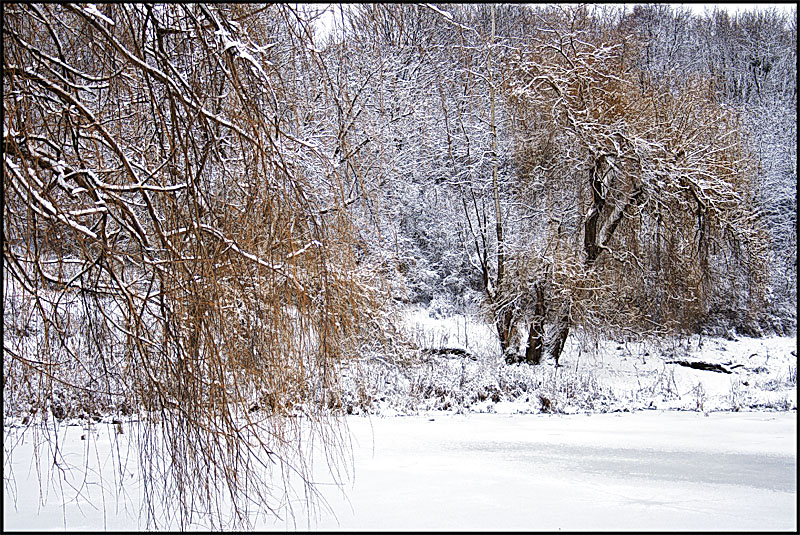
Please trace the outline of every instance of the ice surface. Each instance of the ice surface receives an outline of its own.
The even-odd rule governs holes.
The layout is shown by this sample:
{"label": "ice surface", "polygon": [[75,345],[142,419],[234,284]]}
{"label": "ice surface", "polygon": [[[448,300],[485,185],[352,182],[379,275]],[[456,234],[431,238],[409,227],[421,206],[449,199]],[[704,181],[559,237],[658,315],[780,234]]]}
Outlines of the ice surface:
{"label": "ice surface", "polygon": [[[472,356],[427,356],[405,368],[397,363],[364,359],[361,380],[366,402],[345,419],[353,441],[351,477],[338,487],[321,456],[315,460],[314,477],[324,501],[309,511],[301,499],[281,505],[280,518],[260,516],[252,518],[255,529],[392,530],[797,530],[797,495],[796,337],[698,338],[658,344],[605,340],[590,350],[573,341],[568,344],[558,369],[550,361],[540,366],[506,366],[496,356],[496,340],[485,324],[465,316],[435,319],[419,309],[404,318],[420,349],[448,347],[465,350]],[[19,418],[5,419],[4,528],[26,530],[144,530],[138,453],[129,441],[135,424],[127,422],[122,435],[110,423],[58,425],[58,451],[45,447],[37,461],[32,443],[48,438],[18,426]],[[677,359],[721,364],[732,371],[729,375],[666,363]],[[553,412],[544,414],[540,394],[552,397]],[[51,468],[55,452],[65,472]],[[191,528],[206,529],[211,525],[199,519]]]}
{"label": "ice surface", "polygon": [[350,419],[349,424],[358,441],[355,451],[356,481],[347,491],[348,502],[331,491],[329,500],[339,519],[324,515],[317,526],[321,529],[370,530],[683,530],[796,529],[796,417],[795,413],[709,414],[651,411],[631,414],[601,415],[452,415],[397,418]]}
{"label": "ice surface", "polygon": [[[796,445],[797,423],[795,412],[709,413],[666,411],[643,411],[632,413],[577,415],[430,414],[407,417],[348,417],[347,424],[353,438],[354,477],[339,488],[320,462],[316,466],[317,481],[328,506],[307,519],[303,505],[295,503],[293,516],[284,511],[283,520],[256,520],[256,529],[397,530],[796,530]],[[121,493],[109,445],[123,435],[115,435],[110,425],[97,424],[94,444],[87,456],[80,426],[65,427],[60,451],[73,466],[90,468],[80,495],[64,483],[49,485],[44,505],[40,505],[36,473],[30,470],[29,442],[15,447],[13,493],[4,490],[4,528],[29,530],[76,529],[135,529],[139,504],[137,476],[128,458]]]}

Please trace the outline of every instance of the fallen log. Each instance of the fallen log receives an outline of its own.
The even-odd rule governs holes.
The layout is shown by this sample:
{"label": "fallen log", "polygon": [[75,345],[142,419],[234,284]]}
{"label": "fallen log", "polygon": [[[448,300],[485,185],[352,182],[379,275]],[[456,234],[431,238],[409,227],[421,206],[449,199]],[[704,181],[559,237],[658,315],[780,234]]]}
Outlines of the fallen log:
{"label": "fallen log", "polygon": [[457,357],[468,358],[471,360],[477,360],[476,356],[463,349],[459,348],[429,348],[423,350],[423,353],[440,356],[448,358],[453,358]]}
{"label": "fallen log", "polygon": [[677,364],[683,366],[706,371],[711,371],[730,374],[734,373],[720,364],[697,361],[675,360],[666,361],[666,364]]}

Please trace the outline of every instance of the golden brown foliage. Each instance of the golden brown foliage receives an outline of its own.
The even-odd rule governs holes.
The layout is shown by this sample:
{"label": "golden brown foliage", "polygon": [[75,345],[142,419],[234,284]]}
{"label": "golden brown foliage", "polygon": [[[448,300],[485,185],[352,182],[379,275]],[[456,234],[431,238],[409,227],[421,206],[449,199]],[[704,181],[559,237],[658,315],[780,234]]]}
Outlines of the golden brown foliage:
{"label": "golden brown foliage", "polygon": [[[718,102],[707,79],[697,76],[687,80],[653,79],[636,67],[637,42],[633,37],[590,26],[579,8],[549,13],[556,19],[532,39],[534,45],[508,54],[505,66],[508,77],[507,92],[526,202],[554,215],[546,225],[544,257],[523,256],[517,263],[540,265],[538,279],[552,285],[553,310],[568,310],[571,324],[612,327],[627,332],[659,332],[697,329],[723,308],[762,311],[765,286],[766,235],[757,214],[750,182],[754,175],[752,160],[744,147],[736,113]],[[732,287],[746,280],[748,303],[730,302],[737,297]]]}
{"label": "golden brown foliage", "polygon": [[[148,467],[146,496],[170,506],[176,493],[180,525],[190,521],[194,511],[212,511],[228,493],[238,521],[245,522],[247,507],[275,506],[268,459],[305,476],[308,468],[295,458],[300,452],[301,414],[334,453],[343,451],[326,407],[336,396],[338,363],[356,354],[365,328],[375,318],[376,292],[368,270],[355,260],[356,236],[342,206],[341,180],[322,150],[300,132],[305,96],[296,89],[297,66],[282,60],[307,37],[296,14],[287,6],[122,5],[56,5],[10,4],[4,7],[4,66],[4,404],[6,413],[86,417],[107,411],[136,412],[153,424],[140,438],[140,455]],[[159,457],[161,439],[167,456]]]}

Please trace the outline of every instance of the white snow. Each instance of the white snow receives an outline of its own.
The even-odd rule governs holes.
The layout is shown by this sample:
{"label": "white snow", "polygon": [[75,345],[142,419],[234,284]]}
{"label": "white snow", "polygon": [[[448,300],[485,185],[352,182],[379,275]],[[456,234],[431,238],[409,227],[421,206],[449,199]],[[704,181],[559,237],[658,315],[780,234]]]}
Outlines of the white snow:
{"label": "white snow", "polygon": [[[797,376],[796,336],[751,338],[731,334],[728,338],[700,336],[648,341],[593,340],[578,331],[570,335],[557,369],[551,359],[539,366],[505,365],[500,358],[497,337],[486,323],[478,318],[461,315],[434,319],[423,309],[410,308],[400,326],[421,351],[417,365],[383,365],[377,359],[367,367],[359,363],[345,373],[352,391],[358,386],[369,395],[352,400],[352,413],[391,414],[413,414],[427,410],[447,410],[459,412],[538,413],[542,411],[541,395],[550,400],[553,411],[561,413],[630,411],[644,409],[668,409],[706,412],[768,409],[789,410],[797,408]],[[701,362],[721,366],[730,373],[701,370],[680,365],[674,361]],[[425,349],[465,349],[472,358],[425,354]]]}
{"label": "white snow", "polygon": [[[599,341],[588,346],[571,336],[557,369],[550,360],[539,366],[504,365],[497,356],[496,339],[483,321],[467,315],[433,319],[425,310],[409,310],[402,326],[420,348],[419,361],[405,364],[370,357],[345,370],[345,387],[353,391],[342,407],[354,414],[345,418],[352,440],[352,474],[338,487],[319,454],[314,463],[314,478],[325,501],[309,512],[301,498],[283,504],[280,517],[253,517],[253,527],[262,530],[797,530],[797,436],[796,337],[730,338],[695,337],[662,342]],[[125,422],[123,435],[110,423],[63,422],[57,425],[59,469],[52,468],[53,448],[44,447],[37,458],[32,444],[47,438],[19,425],[19,419],[4,420],[4,528],[26,530],[145,530],[138,451],[127,441],[137,434],[135,422]],[[724,366],[731,374],[687,368],[670,360],[701,361]],[[469,358],[424,353],[424,348],[466,349]],[[208,530],[207,518],[188,527]],[[546,412],[541,397],[551,400],[550,412]]]}
{"label": "white snow", "polygon": [[346,489],[347,500],[329,491],[329,500],[339,520],[328,514],[319,520],[318,529],[373,530],[671,530],[796,529],[796,420],[794,414],[696,414],[653,411],[632,414],[552,416],[536,415],[481,415],[393,418],[349,419],[350,427],[357,439],[355,484]]}
{"label": "white snow", "polygon": [[[318,461],[317,481],[328,506],[307,519],[301,502],[293,504],[293,516],[283,509],[283,520],[256,519],[255,529],[397,530],[796,530],[796,412],[710,413],[663,411],[643,411],[634,413],[562,415],[432,414],[408,417],[349,417],[346,421],[353,438],[354,478],[339,489]],[[79,439],[86,431],[79,426],[63,427],[60,443],[62,459],[77,468],[64,476],[55,473],[40,502],[36,473],[31,466],[30,439],[16,447],[12,460],[14,478],[4,491],[4,528],[14,530],[82,530],[143,528],[136,517],[140,506],[135,462],[125,456],[126,446],[121,445],[124,484],[118,486],[120,458],[111,454],[111,441],[123,439],[108,424],[97,424],[92,443]]]}
{"label": "white snow", "polygon": [[85,11],[109,24],[109,25],[114,26],[115,24],[113,20],[104,15],[100,12],[98,10],[95,6],[91,4],[87,4],[84,8]]}

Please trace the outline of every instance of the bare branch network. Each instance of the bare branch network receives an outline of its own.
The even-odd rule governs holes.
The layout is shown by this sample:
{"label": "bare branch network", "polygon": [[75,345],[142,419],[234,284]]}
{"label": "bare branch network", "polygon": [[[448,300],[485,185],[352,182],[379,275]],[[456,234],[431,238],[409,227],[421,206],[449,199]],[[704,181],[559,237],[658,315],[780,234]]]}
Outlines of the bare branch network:
{"label": "bare branch network", "polygon": [[342,368],[376,359],[399,367],[423,349],[396,327],[404,305],[421,305],[439,313],[476,311],[496,334],[498,366],[558,361],[569,336],[648,338],[732,328],[753,334],[796,329],[796,18],[767,11],[731,17],[719,10],[702,17],[666,5],[634,6],[366,4],[337,8],[325,38],[318,37],[319,7],[288,4],[5,4],[3,8],[3,414],[23,418],[53,443],[56,420],[114,415],[139,418],[137,448],[144,467],[147,527],[185,526],[209,517],[213,526],[251,526],[253,513],[274,512],[291,503],[291,478],[301,478],[304,498],[314,495],[308,451],[319,445],[333,469],[347,468],[347,442],[342,423]]}

